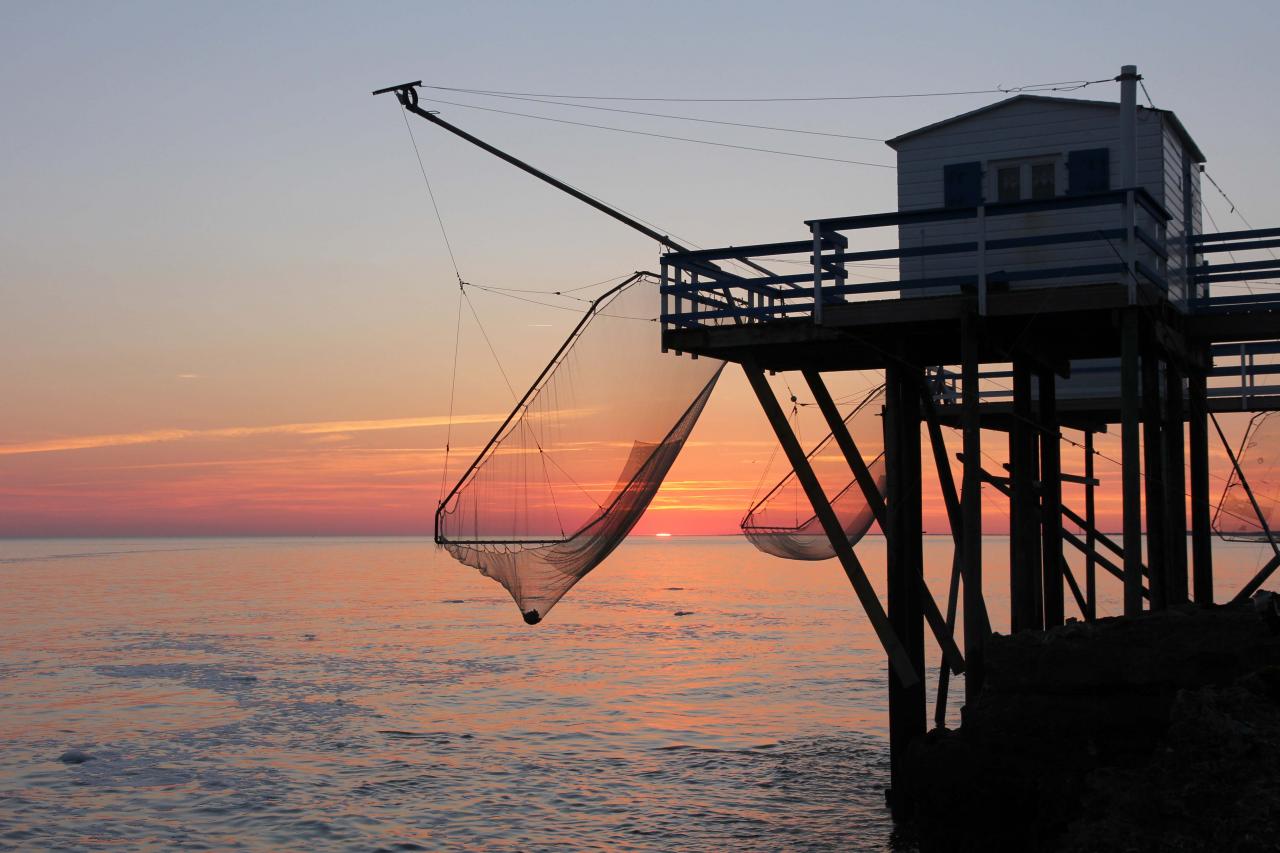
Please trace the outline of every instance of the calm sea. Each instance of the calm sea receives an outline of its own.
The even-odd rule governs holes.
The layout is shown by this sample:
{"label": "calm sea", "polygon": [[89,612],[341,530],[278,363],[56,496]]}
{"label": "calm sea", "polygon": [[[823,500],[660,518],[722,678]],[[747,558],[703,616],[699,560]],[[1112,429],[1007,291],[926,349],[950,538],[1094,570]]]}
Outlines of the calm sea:
{"label": "calm sea", "polygon": [[[739,539],[631,539],[535,627],[526,626],[503,589],[418,539],[69,540],[0,542],[0,848],[184,848],[453,850],[632,849],[890,849],[896,843],[883,801],[887,756],[883,658],[837,562],[788,563],[763,556]],[[1259,545],[1217,545],[1220,588],[1236,589],[1265,556]],[[1007,541],[991,537],[987,573],[993,620],[1004,625]],[[933,589],[943,595],[951,543],[931,537],[926,552]],[[858,549],[878,587],[883,589],[883,541],[871,537]],[[1100,580],[1108,608],[1114,612],[1118,584]],[[58,760],[73,749],[89,758],[81,764]]]}

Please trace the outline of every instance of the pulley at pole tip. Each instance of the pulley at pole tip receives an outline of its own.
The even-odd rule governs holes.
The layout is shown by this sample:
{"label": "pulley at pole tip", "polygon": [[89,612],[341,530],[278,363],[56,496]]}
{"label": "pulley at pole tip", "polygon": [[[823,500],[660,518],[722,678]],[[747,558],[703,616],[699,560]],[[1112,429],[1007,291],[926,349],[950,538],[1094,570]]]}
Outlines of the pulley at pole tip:
{"label": "pulley at pole tip", "polygon": [[406,106],[416,105],[418,100],[417,92],[417,88],[423,85],[422,80],[404,83],[384,88],[378,90],[374,90],[371,94],[375,96],[394,92],[401,103]]}

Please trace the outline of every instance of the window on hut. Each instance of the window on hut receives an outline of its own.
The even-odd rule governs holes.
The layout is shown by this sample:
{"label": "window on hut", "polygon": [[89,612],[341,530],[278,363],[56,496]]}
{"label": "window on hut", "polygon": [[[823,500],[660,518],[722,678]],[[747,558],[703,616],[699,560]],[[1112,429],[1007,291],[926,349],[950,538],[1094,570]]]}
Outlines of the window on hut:
{"label": "window on hut", "polygon": [[998,202],[1014,202],[1033,199],[1049,199],[1058,195],[1060,183],[1059,175],[1062,159],[1053,155],[992,163],[992,193]]}

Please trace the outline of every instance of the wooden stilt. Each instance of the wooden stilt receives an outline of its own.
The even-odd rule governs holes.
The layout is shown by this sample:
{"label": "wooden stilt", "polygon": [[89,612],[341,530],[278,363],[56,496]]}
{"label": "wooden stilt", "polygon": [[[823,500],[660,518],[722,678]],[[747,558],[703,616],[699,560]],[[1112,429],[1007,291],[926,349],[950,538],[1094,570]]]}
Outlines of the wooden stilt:
{"label": "wooden stilt", "polygon": [[1165,492],[1162,480],[1163,466],[1160,361],[1155,347],[1145,339],[1141,359],[1141,408],[1143,424],[1143,464],[1145,497],[1147,564],[1151,574],[1149,581],[1152,595],[1152,609],[1165,609],[1168,605],[1165,514]]}
{"label": "wooden stilt", "polygon": [[1142,612],[1142,558],[1141,456],[1139,436],[1139,316],[1135,307],[1120,310],[1121,340],[1121,418],[1124,581],[1124,614],[1130,615]]}
{"label": "wooden stilt", "polygon": [[1041,526],[1043,579],[1042,583],[1044,623],[1047,629],[1064,623],[1064,585],[1062,543],[1061,453],[1056,410],[1056,386],[1054,374],[1049,370],[1042,370],[1039,375],[1039,405],[1041,478]]}
{"label": "wooden stilt", "polygon": [[1040,605],[1040,553],[1038,504],[1035,486],[1038,470],[1036,425],[1033,418],[1030,364],[1024,359],[1016,357],[1013,363],[1014,383],[1014,415],[1010,434],[1011,450],[1010,468],[1011,482],[1011,563],[1010,567],[1012,631],[1043,628],[1043,611]]}
{"label": "wooden stilt", "polygon": [[797,439],[762,370],[753,363],[743,363],[744,371],[809,501],[889,659],[891,669],[899,682],[905,685],[919,684],[922,667],[914,666],[906,648],[894,631],[876,593],[851,546]]}
{"label": "wooden stilt", "polygon": [[1211,604],[1214,600],[1209,480],[1207,386],[1206,372],[1195,370],[1188,376],[1188,433],[1191,501],[1191,534],[1193,597],[1197,604]]}
{"label": "wooden stilt", "polygon": [[1187,555],[1186,492],[1183,416],[1183,400],[1184,394],[1182,374],[1173,359],[1166,361],[1165,414],[1163,429],[1163,463],[1165,547],[1167,599],[1170,604],[1185,603],[1188,599]]}
{"label": "wooden stilt", "polygon": [[983,646],[991,630],[983,596],[982,560],[981,429],[979,388],[980,346],[978,317],[972,313],[966,313],[962,319],[962,413],[964,462],[961,499],[962,531],[961,539],[965,627],[964,641],[968,672],[966,676],[966,703],[974,700],[981,689],[985,675]]}
{"label": "wooden stilt", "polygon": [[1087,523],[1084,530],[1086,545],[1088,549],[1085,558],[1086,617],[1090,622],[1097,619],[1096,559],[1093,554],[1096,549],[1096,527],[1094,445],[1094,432],[1090,428],[1084,434],[1085,519]]}
{"label": "wooden stilt", "polygon": [[[920,406],[914,369],[892,363],[886,370],[886,401],[884,418],[887,521],[887,581],[888,615],[895,635],[901,639],[913,668],[922,672],[924,660],[922,596],[914,578],[921,573],[922,553],[922,522],[920,444]],[[926,700],[923,683],[906,684],[892,671],[889,677],[889,705],[891,792],[905,791],[904,763],[907,744],[926,731]],[[897,819],[909,816],[911,805],[900,792],[890,797],[890,805]]]}

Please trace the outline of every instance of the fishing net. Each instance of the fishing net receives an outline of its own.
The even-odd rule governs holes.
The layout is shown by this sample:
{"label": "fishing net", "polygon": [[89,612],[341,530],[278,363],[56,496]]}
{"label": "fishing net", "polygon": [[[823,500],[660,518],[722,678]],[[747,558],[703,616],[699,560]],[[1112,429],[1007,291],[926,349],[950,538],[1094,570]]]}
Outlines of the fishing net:
{"label": "fishing net", "polygon": [[1250,490],[1272,535],[1280,534],[1280,418],[1273,412],[1255,415],[1247,429],[1237,454],[1237,460],[1247,482],[1242,482],[1234,465],[1213,518],[1213,527],[1222,539],[1237,541],[1267,541],[1267,535],[1250,498]]}
{"label": "fishing net", "polygon": [[510,593],[529,624],[536,624],[569,589],[612,553],[644,513],[703,410],[724,363],[661,353],[657,284],[650,276],[636,275],[597,299],[518,405],[440,505],[436,517],[436,539],[453,557],[501,583]]}
{"label": "fishing net", "polygon": [[[749,509],[740,526],[744,535],[760,551],[786,559],[801,560],[821,560],[834,557],[835,553],[795,473],[791,471]],[[874,514],[832,435],[828,435],[808,453],[807,458],[825,492],[850,544],[858,542],[874,522]],[[863,453],[867,447],[879,447],[882,443],[879,416],[883,400],[883,385],[863,397],[844,420]],[[864,461],[882,494],[884,487],[883,452]]]}

